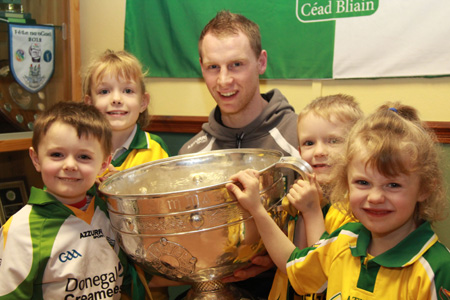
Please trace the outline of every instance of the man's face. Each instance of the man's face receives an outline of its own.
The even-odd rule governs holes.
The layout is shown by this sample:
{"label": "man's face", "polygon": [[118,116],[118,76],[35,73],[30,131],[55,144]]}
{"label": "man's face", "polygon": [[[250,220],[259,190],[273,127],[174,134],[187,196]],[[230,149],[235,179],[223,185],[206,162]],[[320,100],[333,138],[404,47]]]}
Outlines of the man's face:
{"label": "man's face", "polygon": [[261,99],[259,87],[259,75],[265,72],[267,60],[267,54],[265,50],[262,51],[259,57],[256,57],[250,46],[249,40],[242,32],[235,35],[220,37],[210,34],[206,34],[200,46],[202,55],[200,62],[204,79],[207,86],[211,94],[220,108],[223,117],[227,117],[227,115],[243,117],[250,113],[251,116],[252,105]]}

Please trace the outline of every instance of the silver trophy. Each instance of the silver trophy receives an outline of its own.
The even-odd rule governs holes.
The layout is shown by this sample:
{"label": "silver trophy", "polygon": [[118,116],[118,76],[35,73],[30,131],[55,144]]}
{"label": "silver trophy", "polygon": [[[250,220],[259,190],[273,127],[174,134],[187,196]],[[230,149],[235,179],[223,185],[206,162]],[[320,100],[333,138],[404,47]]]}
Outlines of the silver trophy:
{"label": "silver trophy", "polygon": [[250,260],[265,250],[253,219],[225,187],[231,176],[239,171],[247,169],[257,169],[260,173],[260,200],[279,226],[283,226],[286,214],[281,209],[281,200],[286,193],[285,173],[294,173],[308,181],[306,173],[312,173],[311,167],[301,159],[292,157],[284,157],[280,151],[257,149],[231,149],[176,156],[148,163],[116,173],[103,182],[99,188],[100,195],[107,200],[112,226],[117,235],[121,247],[130,258],[147,272],[193,285],[185,299],[241,299],[243,296],[239,290],[230,285],[222,283],[221,279],[232,274],[236,270],[250,265]]}

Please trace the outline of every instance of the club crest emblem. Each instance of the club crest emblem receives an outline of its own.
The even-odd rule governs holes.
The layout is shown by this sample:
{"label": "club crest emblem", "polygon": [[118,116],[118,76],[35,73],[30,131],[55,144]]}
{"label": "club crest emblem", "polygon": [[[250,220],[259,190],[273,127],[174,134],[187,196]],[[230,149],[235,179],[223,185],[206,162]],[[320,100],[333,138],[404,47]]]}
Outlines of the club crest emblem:
{"label": "club crest emblem", "polygon": [[33,25],[9,24],[9,56],[11,73],[17,82],[25,89],[31,93],[35,93],[41,90],[47,84],[54,72],[54,67],[55,39],[53,26]]}

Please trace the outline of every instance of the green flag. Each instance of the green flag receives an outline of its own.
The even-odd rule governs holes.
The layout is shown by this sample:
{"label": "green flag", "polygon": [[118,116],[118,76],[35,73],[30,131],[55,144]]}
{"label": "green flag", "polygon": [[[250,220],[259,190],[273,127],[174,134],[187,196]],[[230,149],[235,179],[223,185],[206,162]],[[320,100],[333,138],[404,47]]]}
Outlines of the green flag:
{"label": "green flag", "polygon": [[450,74],[450,17],[450,1],[446,0],[302,0],[280,1],[248,0],[127,0],[126,5],[125,38],[125,49],[134,54],[149,70],[149,77],[164,77],[194,78],[202,77],[198,57],[198,39],[202,29],[219,11],[223,9],[242,14],[260,26],[263,47],[268,53],[268,67],[262,78],[287,79],[366,78],[420,76],[438,76]]}

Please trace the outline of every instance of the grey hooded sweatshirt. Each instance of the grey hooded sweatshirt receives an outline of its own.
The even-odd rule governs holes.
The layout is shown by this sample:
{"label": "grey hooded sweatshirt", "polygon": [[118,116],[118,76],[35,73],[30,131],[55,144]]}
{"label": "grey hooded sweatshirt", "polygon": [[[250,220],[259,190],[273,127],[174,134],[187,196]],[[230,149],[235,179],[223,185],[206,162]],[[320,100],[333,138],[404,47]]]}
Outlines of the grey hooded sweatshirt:
{"label": "grey hooded sweatshirt", "polygon": [[218,106],[210,113],[208,123],[202,124],[202,130],[180,148],[179,154],[185,154],[210,151],[215,150],[239,148],[260,148],[280,151],[286,156],[294,156],[299,157],[297,131],[297,115],[292,107],[278,89],[274,89],[265,94],[261,94],[264,99],[269,103],[258,117],[253,122],[242,128],[230,128],[225,126],[221,121],[221,113]]}

